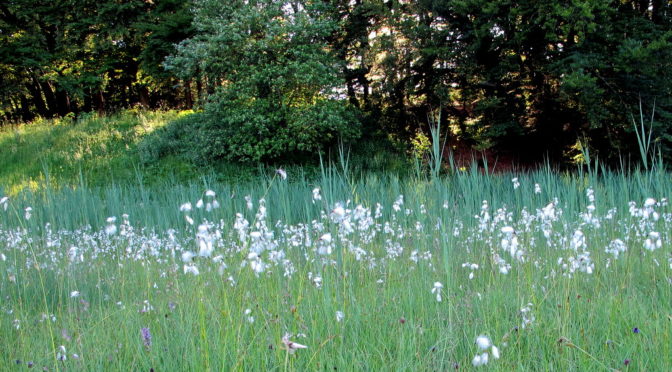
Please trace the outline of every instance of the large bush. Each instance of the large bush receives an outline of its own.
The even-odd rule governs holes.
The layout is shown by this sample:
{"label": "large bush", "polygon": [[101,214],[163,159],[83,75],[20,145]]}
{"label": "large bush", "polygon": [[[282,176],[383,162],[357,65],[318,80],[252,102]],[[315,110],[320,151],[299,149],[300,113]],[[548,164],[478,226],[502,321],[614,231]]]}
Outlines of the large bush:
{"label": "large bush", "polygon": [[198,74],[210,83],[211,94],[204,105],[204,111],[193,128],[196,133],[187,134],[188,130],[174,130],[193,140],[202,161],[220,158],[257,161],[275,159],[318,151],[339,139],[347,141],[359,136],[359,125],[356,110],[340,97],[338,88],[344,85],[338,62],[329,49],[327,39],[337,26],[326,16],[324,5],[306,1],[289,4],[270,0],[221,2],[205,0],[197,3],[195,9],[196,36],[181,43],[178,48],[178,53],[167,62],[167,67],[188,75]]}

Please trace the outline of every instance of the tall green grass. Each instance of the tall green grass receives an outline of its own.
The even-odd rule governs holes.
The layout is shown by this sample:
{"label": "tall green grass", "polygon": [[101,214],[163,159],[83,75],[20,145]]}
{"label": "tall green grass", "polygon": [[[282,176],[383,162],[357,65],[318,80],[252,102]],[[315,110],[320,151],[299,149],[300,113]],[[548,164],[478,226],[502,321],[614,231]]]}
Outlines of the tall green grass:
{"label": "tall green grass", "polygon": [[[26,369],[28,361],[51,370],[151,370],[297,370],[470,370],[472,358],[479,352],[474,340],[483,333],[501,349],[501,358],[481,368],[503,371],[520,370],[622,370],[663,371],[672,369],[672,271],[667,260],[671,253],[669,207],[659,207],[663,217],[653,225],[663,237],[663,248],[649,253],[642,248],[643,239],[628,228],[635,222],[628,212],[628,202],[672,196],[669,172],[622,172],[558,173],[549,168],[525,174],[482,175],[477,169],[429,179],[347,173],[347,168],[323,167],[319,179],[291,171],[286,182],[270,171],[254,182],[230,184],[206,177],[191,183],[168,182],[147,187],[144,183],[91,187],[82,181],[80,187],[24,191],[12,197],[7,212],[0,212],[0,231],[24,231],[32,238],[19,249],[0,247],[7,260],[1,261],[0,365],[7,369]],[[397,240],[405,250],[398,260],[385,260],[388,235],[378,234],[371,243],[358,242],[377,258],[378,266],[370,267],[336,245],[334,265],[308,260],[302,250],[282,245],[298,271],[289,280],[279,268],[257,278],[249,268],[240,268],[246,252],[227,255],[225,275],[218,274],[218,264],[199,258],[200,276],[183,273],[179,253],[172,258],[167,247],[159,258],[123,259],[129,241],[101,234],[98,239],[113,250],[82,264],[72,264],[63,252],[80,243],[81,234],[63,235],[59,245],[47,244],[56,230],[75,231],[89,224],[93,231],[106,228],[106,218],[127,213],[134,230],[148,236],[175,229],[185,249],[198,250],[192,240],[197,228],[186,223],[179,205],[203,198],[207,189],[216,190],[221,208],[209,213],[197,208],[190,214],[198,223],[205,218],[219,224],[223,235],[230,234],[237,211],[253,221],[255,211],[247,211],[245,196],[250,195],[256,208],[260,198],[266,199],[268,225],[310,223],[347,200],[374,209],[377,202],[384,207],[380,221],[395,221],[410,233]],[[558,236],[569,240],[576,229],[583,229],[596,271],[565,277],[556,262],[574,252],[543,247],[540,231],[525,231],[521,218],[557,198],[564,215],[553,226]],[[490,252],[500,244],[499,226],[514,225],[522,246],[531,249],[527,262],[514,264],[509,275],[500,274]],[[480,233],[476,218],[485,199],[493,216],[498,208],[506,208],[513,219]],[[595,214],[603,218],[612,207],[618,209],[613,219],[603,219],[601,228],[583,225],[578,214],[587,210],[586,189],[595,190]],[[615,238],[627,240],[628,251],[617,261],[603,250]],[[292,333],[291,340],[309,346],[291,355],[281,348],[284,333]],[[523,329],[520,310],[530,302],[535,321]],[[408,259],[412,250],[431,253],[432,259],[417,264]],[[140,330],[146,326],[152,334],[151,346],[145,346]],[[431,291],[434,282],[443,283],[441,303]],[[395,213],[391,207],[400,194],[405,196],[401,212]],[[472,280],[463,262],[479,264]],[[322,287],[316,289],[308,274],[322,276]],[[61,344],[67,349],[67,361],[57,360]],[[312,201],[312,189],[320,187],[322,200]],[[34,208],[30,220],[23,217],[27,206]],[[511,178],[518,177],[521,187],[513,189]],[[336,311],[344,312],[344,320],[336,321]],[[425,227],[421,233],[414,230],[418,221]],[[539,183],[542,193],[534,194],[534,183]],[[332,224],[327,229],[335,235],[339,227]]]}

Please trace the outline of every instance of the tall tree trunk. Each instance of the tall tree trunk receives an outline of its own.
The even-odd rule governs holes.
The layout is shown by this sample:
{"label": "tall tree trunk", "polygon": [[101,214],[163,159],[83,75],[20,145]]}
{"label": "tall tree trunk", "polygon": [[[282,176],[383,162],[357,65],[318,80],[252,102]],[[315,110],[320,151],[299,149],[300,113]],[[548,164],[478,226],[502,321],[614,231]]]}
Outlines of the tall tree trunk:
{"label": "tall tree trunk", "polygon": [[[25,85],[30,93],[34,105],[38,115],[46,117],[48,114],[48,110],[42,96],[42,93],[39,86],[35,80],[33,83],[26,83]],[[22,95],[22,99],[25,99],[25,96]]]}
{"label": "tall tree trunk", "polygon": [[203,89],[202,85],[202,81],[201,77],[197,74],[196,83],[196,88],[197,100],[201,101],[203,100],[202,93],[202,89]]}
{"label": "tall tree trunk", "polygon": [[20,97],[21,115],[22,119],[24,122],[28,122],[34,118],[34,116],[30,111],[30,105],[29,101],[26,96],[22,94]]}
{"label": "tall tree trunk", "polygon": [[138,88],[139,96],[139,100],[142,107],[146,109],[150,108],[150,101],[149,92],[146,86],[142,85],[139,85]]}
{"label": "tall tree trunk", "polygon": [[104,116],[105,114],[105,98],[102,90],[98,90],[95,96],[95,102],[96,110],[99,116]]}
{"label": "tall tree trunk", "polygon": [[64,116],[73,110],[71,110],[70,100],[68,94],[63,90],[56,86],[56,92],[55,94],[58,108],[58,112],[59,116]]}
{"label": "tall tree trunk", "polygon": [[92,96],[93,94],[91,89],[86,89],[86,91],[84,95],[84,102],[83,111],[86,112],[91,112],[93,109],[93,104],[92,102],[93,98]]}
{"label": "tall tree trunk", "polygon": [[48,111],[50,116],[53,116],[58,113],[58,104],[54,93],[49,83],[47,82],[38,82],[45,96],[48,106]]}
{"label": "tall tree trunk", "polygon": [[193,106],[192,92],[191,85],[191,80],[186,80],[184,85],[185,89],[185,108],[192,108]]}

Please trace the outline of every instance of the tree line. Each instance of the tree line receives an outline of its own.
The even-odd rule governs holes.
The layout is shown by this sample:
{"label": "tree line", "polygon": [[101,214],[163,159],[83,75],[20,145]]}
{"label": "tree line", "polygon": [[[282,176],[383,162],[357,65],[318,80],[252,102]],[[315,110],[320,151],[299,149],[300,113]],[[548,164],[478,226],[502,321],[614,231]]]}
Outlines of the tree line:
{"label": "tree line", "polygon": [[290,1],[268,0],[147,0],[113,1],[69,0],[47,1],[11,0],[0,5],[0,111],[6,120],[25,120],[92,111],[103,112],[136,105],[148,107],[192,107],[195,103],[203,112],[187,137],[204,144],[204,156],[248,160],[276,159],[297,152],[314,152],[335,141],[377,134],[407,140],[427,130],[428,118],[436,113],[452,138],[481,149],[492,148],[533,157],[567,158],[580,140],[608,160],[637,150],[633,121],[645,120],[657,148],[669,155],[672,87],[672,2],[660,0],[301,0]]}

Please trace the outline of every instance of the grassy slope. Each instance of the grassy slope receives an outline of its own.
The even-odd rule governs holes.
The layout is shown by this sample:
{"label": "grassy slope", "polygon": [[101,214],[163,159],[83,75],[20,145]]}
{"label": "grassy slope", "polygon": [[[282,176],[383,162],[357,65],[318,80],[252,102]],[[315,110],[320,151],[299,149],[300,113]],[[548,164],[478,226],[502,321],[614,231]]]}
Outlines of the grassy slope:
{"label": "grassy slope", "polygon": [[185,113],[173,111],[162,112],[126,111],[109,117],[99,118],[91,115],[75,121],[65,119],[43,120],[16,126],[8,126],[0,128],[0,190],[5,189],[5,193],[14,194],[25,188],[35,189],[46,183],[47,175],[52,186],[76,185],[80,183],[80,173],[90,186],[104,185],[115,182],[136,181],[139,176],[149,182],[171,176],[181,179],[196,177],[196,170],[185,161],[175,158],[167,158],[158,163],[148,167],[141,167],[135,148],[142,137]]}

